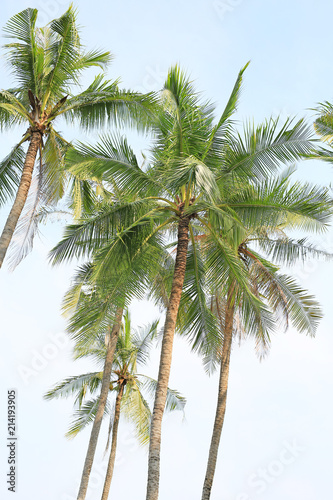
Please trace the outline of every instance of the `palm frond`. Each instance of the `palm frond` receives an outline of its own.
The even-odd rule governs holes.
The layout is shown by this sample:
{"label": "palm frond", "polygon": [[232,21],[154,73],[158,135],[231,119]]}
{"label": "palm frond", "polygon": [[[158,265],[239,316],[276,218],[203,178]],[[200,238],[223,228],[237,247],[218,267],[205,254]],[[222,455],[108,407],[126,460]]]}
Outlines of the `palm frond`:
{"label": "palm frond", "polygon": [[7,201],[13,197],[18,186],[20,181],[20,178],[24,163],[25,157],[25,152],[22,146],[16,145],[12,150],[0,163],[0,206],[4,205]]}
{"label": "palm frond", "polygon": [[149,441],[149,436],[151,417],[151,412],[148,404],[140,390],[138,384],[127,385],[122,399],[121,410],[121,414],[130,422],[134,425],[135,434],[138,440],[142,445],[146,445]]}
{"label": "palm frond", "polygon": [[36,31],[37,9],[28,8],[15,15],[8,21],[3,30],[6,38],[17,40],[4,46],[8,55],[8,62],[13,74],[17,81],[19,87],[31,90],[35,95],[39,95],[38,89],[39,89],[40,64],[38,40],[36,38]]}
{"label": "palm frond", "polygon": [[295,124],[293,119],[288,118],[283,125],[279,128],[279,119],[271,119],[267,121],[255,128],[249,124],[244,131],[244,139],[239,133],[237,138],[231,142],[230,147],[226,152],[225,161],[225,168],[227,172],[234,172],[240,175],[250,176],[258,182],[262,181],[268,176],[276,173],[279,168],[283,165],[290,164],[301,159],[312,152],[315,142],[311,129],[306,123],[304,119],[298,120]]}
{"label": "palm frond", "polygon": [[[99,398],[94,398],[87,401],[82,405],[80,409],[76,410],[74,417],[70,425],[70,427],[66,435],[69,439],[73,438],[81,431],[93,421],[96,415],[97,410],[99,401]],[[110,405],[107,400],[105,408],[104,416],[110,414]]]}
{"label": "palm frond", "polygon": [[[184,412],[184,410],[186,403],[186,398],[179,393],[178,391],[168,388],[167,392],[166,405],[166,411],[180,411]],[[143,390],[147,392],[147,396],[151,399],[154,399],[157,386],[157,381],[150,377],[143,375],[138,375],[142,384]]]}
{"label": "palm frond", "polygon": [[51,390],[44,394],[44,399],[48,400],[60,398],[67,398],[70,396],[75,396],[75,403],[78,403],[79,407],[81,406],[84,399],[88,390],[91,393],[95,392],[99,386],[100,388],[103,372],[93,372],[91,373],[69,377],[63,380],[54,386]]}
{"label": "palm frond", "polygon": [[207,147],[202,159],[203,161],[210,151],[218,150],[220,153],[228,142],[228,141],[233,134],[232,131],[232,124],[230,121],[231,116],[235,113],[240,95],[243,75],[250,62],[248,62],[240,71],[226,106],[217,124],[213,128],[207,143]]}

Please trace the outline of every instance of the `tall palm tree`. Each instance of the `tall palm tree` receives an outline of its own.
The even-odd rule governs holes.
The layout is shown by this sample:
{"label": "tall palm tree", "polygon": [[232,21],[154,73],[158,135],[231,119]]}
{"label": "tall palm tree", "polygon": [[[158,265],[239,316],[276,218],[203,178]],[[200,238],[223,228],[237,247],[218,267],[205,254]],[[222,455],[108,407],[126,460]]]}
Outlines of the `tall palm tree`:
{"label": "tall palm tree", "polygon": [[[64,155],[69,145],[65,138],[54,128],[54,122],[62,117],[70,123],[77,122],[84,127],[100,126],[107,122],[118,123],[134,119],[145,128],[145,110],[149,109],[150,98],[119,90],[118,81],[108,81],[103,78],[102,74],[98,75],[86,90],[75,93],[78,89],[80,77],[84,71],[94,66],[104,71],[111,59],[111,53],[98,50],[85,51],[80,41],[80,36],[76,22],[76,12],[71,5],[66,12],[43,28],[36,27],[38,10],[29,8],[13,16],[4,27],[5,36],[11,41],[4,46],[8,64],[15,80],[15,87],[0,91],[0,126],[2,130],[19,125],[26,127],[22,138],[0,165],[0,202],[3,203],[14,196],[15,198],[0,239],[0,268],[30,192],[31,198],[27,211],[29,215],[23,240],[31,248],[35,225],[33,218],[39,206],[50,206],[57,202],[65,191]],[[89,182],[78,178],[72,187],[72,191],[77,195],[92,196]],[[35,163],[39,156],[39,159],[34,176]],[[24,143],[28,143],[28,149],[24,150]]]}
{"label": "tall palm tree", "polygon": [[[105,135],[96,146],[79,144],[77,148],[68,151],[67,158],[70,170],[75,174],[102,177],[136,195],[135,201],[114,203],[89,220],[82,220],[66,229],[65,237],[52,251],[53,262],[59,262],[95,250],[92,277],[105,280],[123,254],[124,240],[143,233],[141,252],[148,245],[155,246],[156,240],[175,241],[175,258],[165,320],[157,388],[151,428],[148,473],[147,500],[156,500],[158,496],[160,461],[161,427],[171,366],[173,341],[178,313],[188,266],[189,242],[191,254],[191,284],[197,306],[194,312],[194,335],[203,330],[216,337],[216,320],[207,306],[204,292],[201,287],[202,269],[198,256],[196,236],[201,233],[208,235],[207,240],[209,271],[212,275],[217,268],[216,287],[236,279],[238,284],[237,294],[241,294],[243,302],[255,309],[264,307],[248,286],[246,271],[239,261],[237,254],[220,234],[246,235],[246,228],[242,221],[245,217],[254,221],[264,221],[267,216],[278,218],[283,214],[303,214],[310,226],[325,218],[326,196],[319,188],[311,193],[293,189],[284,189],[281,194],[273,190],[269,193],[253,192],[253,187],[269,174],[274,174],[281,166],[299,159],[313,148],[311,132],[302,119],[295,124],[288,120],[281,127],[278,120],[270,120],[257,127],[247,125],[243,136],[237,133],[231,118],[236,108],[244,69],[240,73],[225,110],[214,126],[212,105],[201,101],[189,80],[178,67],[173,67],[169,72],[161,97],[163,108],[155,125],[155,141],[150,162],[141,167],[126,141]],[[138,246],[132,251],[130,245],[125,249],[130,257],[139,254]],[[105,227],[110,234],[107,242],[105,236]]]}
{"label": "tall palm tree", "polygon": [[[109,438],[112,430],[111,447],[102,496],[102,500],[107,500],[113,475],[116,453],[119,421],[121,414],[134,424],[137,438],[141,444],[147,444],[149,440],[149,432],[151,417],[151,411],[149,407],[149,400],[154,394],[157,381],[138,372],[138,368],[147,364],[153,340],[156,335],[158,320],[146,328],[135,330],[131,329],[131,323],[129,314],[126,310],[123,320],[117,342],[116,350],[112,368],[111,380],[109,384],[109,396],[115,398],[114,409],[110,411],[110,405],[106,405],[104,415],[111,413],[109,432]],[[99,397],[94,397],[95,393],[99,391],[103,377],[103,372],[95,372],[66,378],[44,395],[47,400],[74,395],[75,403],[78,407],[75,417],[67,434],[70,438],[75,436],[95,419]],[[90,357],[99,364],[103,364],[107,350],[104,336],[99,336],[89,348],[79,343],[74,350],[74,358]],[[186,400],[176,391],[168,389],[167,406],[167,411],[183,410]],[[90,392],[91,398],[87,399]]]}
{"label": "tall palm tree", "polygon": [[[132,298],[141,296],[145,285],[150,278],[150,274],[157,266],[160,250],[157,242],[146,245],[144,251],[136,251],[142,244],[140,238],[145,238],[145,233],[141,234],[139,239],[131,232],[128,236],[124,235],[120,242],[121,247],[118,258],[114,260],[114,266],[105,279],[93,280],[94,261],[80,266],[75,274],[72,285],[65,297],[64,304],[64,312],[70,315],[68,331],[75,341],[77,348],[84,352],[89,352],[93,349],[97,338],[104,337],[106,330],[108,338],[99,398],[96,402],[97,406],[82,474],[78,497],[83,500],[87,492],[88,484],[96,449],[99,434],[109,392],[110,377],[119,334],[124,307],[129,304]],[[103,238],[108,241],[108,226],[103,226]],[[101,210],[106,209],[103,200]],[[126,199],[126,194],[122,193],[123,198]]]}
{"label": "tall palm tree", "polygon": [[[264,301],[268,310],[264,314],[251,314],[252,311],[243,310],[241,300],[237,304],[233,299],[233,290],[238,284],[234,281],[222,290],[220,294],[215,292],[211,298],[211,307],[219,320],[219,325],[223,340],[222,345],[216,354],[220,365],[220,370],[217,405],[202,496],[202,500],[210,500],[215,472],[220,439],[223,426],[226,408],[229,374],[230,358],[233,340],[237,333],[244,335],[253,335],[256,339],[256,346],[261,354],[266,352],[270,344],[270,337],[271,333],[281,328],[284,322],[287,329],[289,320],[298,331],[314,336],[321,313],[317,302],[300,287],[293,278],[280,273],[278,267],[259,254],[256,250],[263,250],[269,255],[274,256],[274,260],[286,264],[293,265],[299,258],[303,259],[309,256],[321,256],[330,257],[327,252],[318,250],[304,240],[294,240],[289,237],[279,228],[259,227],[249,230],[247,238],[238,244],[238,255],[244,266],[248,269],[249,285],[254,294]],[[251,321],[247,320],[250,312]],[[250,245],[256,246],[255,251]],[[271,313],[268,318],[267,312]]]}

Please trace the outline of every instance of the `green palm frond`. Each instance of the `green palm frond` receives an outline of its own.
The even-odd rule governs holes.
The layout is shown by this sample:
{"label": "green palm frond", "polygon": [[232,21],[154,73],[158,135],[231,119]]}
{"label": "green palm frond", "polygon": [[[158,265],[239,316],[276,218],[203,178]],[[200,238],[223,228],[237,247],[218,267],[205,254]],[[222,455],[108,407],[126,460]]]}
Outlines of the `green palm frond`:
{"label": "green palm frond", "polygon": [[145,327],[140,327],[132,333],[132,342],[135,347],[136,353],[136,360],[141,366],[145,365],[148,361],[153,342],[157,335],[157,331],[159,320],[155,320],[155,321]]}
{"label": "green palm frond", "polygon": [[69,85],[78,83],[77,77],[78,73],[77,65],[80,60],[81,43],[76,23],[76,12],[71,5],[66,12],[59,18],[51,21],[50,26],[53,36],[53,38],[49,48],[50,58],[54,63],[52,69],[46,76],[46,82],[42,105],[44,110],[52,95],[53,102],[57,101],[69,92]]}
{"label": "green palm frond", "polygon": [[64,171],[65,165],[64,161],[66,152],[70,145],[59,133],[55,131],[50,124],[48,135],[42,152],[43,162],[43,176],[45,189],[48,193],[48,199],[47,203],[53,204],[56,203],[64,196],[66,188],[66,172]]}
{"label": "green palm frond", "polygon": [[74,257],[89,256],[94,249],[102,247],[123,227],[133,226],[134,229],[142,220],[142,224],[150,225],[149,216],[152,210],[154,211],[156,204],[151,200],[138,200],[133,201],[120,201],[119,203],[107,204],[99,208],[96,214],[90,214],[86,215],[76,224],[67,226],[64,237],[60,243],[51,251],[50,256],[53,263],[57,264],[63,261]]}
{"label": "green palm frond", "polygon": [[81,375],[69,377],[57,384],[49,391],[44,395],[44,399],[50,400],[60,398],[67,398],[70,396],[75,396],[74,403],[81,407],[83,400],[86,396],[87,392],[93,393],[100,387],[103,373],[101,372],[94,372]]}
{"label": "green palm frond", "polygon": [[215,350],[220,343],[221,339],[215,316],[212,313],[207,302],[207,287],[205,277],[208,270],[204,264],[204,260],[201,254],[200,248],[194,238],[194,234],[192,228],[190,229],[191,237],[191,244],[188,252],[187,263],[187,269],[178,317],[178,326],[180,330],[190,336],[193,349],[202,351],[205,350]]}
{"label": "green palm frond", "polygon": [[100,178],[107,182],[116,183],[118,189],[123,190],[129,193],[137,194],[146,193],[149,188],[154,192],[159,185],[155,180],[140,169],[135,154],[128,144],[126,138],[111,134],[102,136],[99,142],[94,146],[79,144],[74,148],[70,149],[67,155],[66,161],[69,169],[74,174]]}
{"label": "green palm frond", "polygon": [[289,276],[281,274],[276,274],[274,278],[286,297],[290,319],[295,329],[301,333],[305,333],[314,336],[320,319],[322,318],[322,313],[319,304],[312,295],[309,295],[307,291],[301,288],[293,278]]}
{"label": "green palm frond", "polygon": [[36,31],[37,9],[28,8],[15,15],[8,21],[3,30],[6,38],[13,39],[19,41],[6,44],[5,48],[8,54],[8,63],[16,80],[19,87],[31,89],[35,95],[39,95],[39,83],[38,79],[40,72],[40,46],[36,37]]}
{"label": "green palm frond", "polygon": [[24,162],[25,156],[25,152],[22,146],[15,146],[9,154],[1,161],[0,166],[0,206],[2,206],[8,199],[13,197],[16,189],[19,183],[20,178],[20,174],[22,170]]}
{"label": "green palm frond", "polygon": [[239,133],[236,140],[231,142],[230,147],[226,152],[225,161],[225,168],[227,172],[234,172],[240,175],[251,176],[256,182],[260,181],[277,172],[281,165],[291,164],[296,161],[301,159],[312,152],[315,144],[311,128],[307,125],[304,119],[298,120],[295,124],[293,119],[288,118],[280,128],[280,119],[271,119],[256,127],[249,125],[244,129],[244,139]]}
{"label": "green palm frond", "polygon": [[[166,405],[166,411],[180,411],[184,412],[184,410],[186,403],[186,398],[179,393],[178,391],[168,388],[167,392]],[[143,385],[143,389],[147,392],[147,397],[152,399],[154,398],[157,386],[157,381],[150,377],[145,376],[140,374],[138,376],[142,385]]]}
{"label": "green palm frond", "polygon": [[[93,399],[86,401],[79,409],[75,411],[74,416],[69,429],[66,435],[69,439],[73,438],[80,432],[90,424],[94,419],[98,408],[99,398],[93,398]],[[108,400],[105,407],[104,417],[110,413],[110,405]]]}
{"label": "green palm frond", "polygon": [[22,103],[21,100],[16,97],[15,94],[10,91],[0,90],[0,121],[1,129],[5,129],[17,124],[28,122],[28,124],[33,125],[33,121],[29,113],[26,108]]}
{"label": "green palm frond", "polygon": [[122,401],[121,410],[121,414],[129,421],[134,424],[135,432],[138,441],[143,445],[148,443],[151,418],[151,411],[148,404],[136,383],[126,387]]}
{"label": "green palm frond", "polygon": [[331,145],[333,138],[333,108],[332,104],[327,101],[323,103],[320,103],[318,109],[316,110],[319,115],[315,121],[314,126],[316,131],[323,141]]}
{"label": "green palm frond", "polygon": [[90,86],[84,91],[68,99],[65,106],[61,111],[66,120],[72,123],[76,121],[84,128],[88,130],[96,127],[101,128],[105,125],[123,126],[127,126],[135,128],[141,131],[146,131],[152,128],[158,108],[158,103],[156,97],[153,93],[147,94],[140,94],[127,90],[120,89],[118,80],[114,81],[105,80],[102,75],[98,75]]}
{"label": "green palm frond", "polygon": [[304,262],[308,257],[323,259],[327,260],[333,258],[332,254],[318,248],[306,238],[302,238],[297,240],[285,236],[277,239],[273,239],[262,237],[254,238],[253,240],[273,261],[279,264],[289,265],[293,265],[297,262]]}
{"label": "green palm frond", "polygon": [[247,227],[256,227],[268,225],[277,226],[282,223],[287,219],[290,226],[308,231],[320,231],[325,230],[326,225],[329,221],[332,213],[332,202],[328,189],[306,183],[294,182],[292,185],[289,180],[292,171],[287,171],[280,176],[274,178],[270,178],[256,186],[251,186],[239,193],[237,197],[237,201],[230,200],[229,206],[236,212]]}
{"label": "green palm frond", "polygon": [[249,64],[249,61],[240,71],[227,104],[217,124],[213,128],[207,143],[207,147],[202,159],[203,161],[206,156],[215,151],[219,152],[224,149],[227,144],[229,139],[233,137],[232,124],[230,120],[231,116],[235,113],[240,95],[243,76],[244,73]]}

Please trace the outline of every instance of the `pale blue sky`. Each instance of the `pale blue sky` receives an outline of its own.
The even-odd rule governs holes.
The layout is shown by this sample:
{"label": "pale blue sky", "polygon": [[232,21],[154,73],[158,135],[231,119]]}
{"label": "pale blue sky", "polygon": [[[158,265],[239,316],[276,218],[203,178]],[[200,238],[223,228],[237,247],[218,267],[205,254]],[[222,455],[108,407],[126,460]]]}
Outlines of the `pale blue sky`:
{"label": "pale blue sky", "polygon": [[[146,91],[160,88],[167,70],[173,63],[178,63],[191,74],[198,88],[222,110],[240,68],[250,59],[251,63],[246,71],[238,118],[259,121],[271,115],[312,115],[307,109],[324,100],[333,100],[331,57],[331,29],[333,5],[330,1],[270,1],[258,0],[107,2],[76,1],[83,38],[88,48],[103,47],[112,51],[115,59],[109,71],[110,79],[120,76],[125,87]],[[233,350],[227,412],[212,500],[283,500],[328,498],[331,490],[332,409],[331,394],[333,337],[331,333],[333,318],[331,287],[333,272],[331,263],[316,263],[292,270],[321,302],[325,315],[315,340],[290,332],[274,336],[270,356],[261,364],[255,356],[252,343],[247,342]],[[10,275],[6,269],[1,271],[0,307],[2,339],[1,360],[0,498],[13,498],[6,490],[7,454],[5,447],[5,401],[7,388],[16,387],[18,391],[18,490],[15,500],[74,500],[86,450],[89,431],[69,442],[64,437],[71,413],[71,402],[44,402],[40,397],[49,387],[63,377],[91,369],[87,362],[71,363],[70,346],[57,347],[54,340],[56,334],[64,331],[65,321],[60,315],[61,298],[68,286],[73,266],[51,269],[47,263],[47,252],[60,238],[62,230],[59,224],[52,224],[45,228],[43,241],[37,240],[34,252]],[[198,359],[190,354],[185,341],[176,341],[170,386],[179,389],[188,399],[185,423],[179,415],[166,417],[163,433],[160,500],[174,499],[191,500],[200,498],[215,408],[217,377],[207,378]],[[110,497],[119,500],[145,499],[146,453],[132,442],[126,424],[119,439],[119,463],[116,469]],[[3,2],[0,16],[0,26],[4,25],[10,16],[29,6],[38,7],[43,24],[62,13],[68,5],[66,1],[28,2],[19,0],[14,3]],[[326,185],[331,181],[333,172],[327,165],[311,162],[299,166],[298,176]],[[100,468],[105,440],[96,453],[97,466],[89,499],[99,499],[102,485]],[[133,316],[136,323],[144,324],[157,314],[152,307],[134,305]],[[4,134],[0,139],[0,157],[5,155],[18,134]],[[333,251],[333,230],[317,240]],[[11,85],[9,77],[3,69],[0,86],[6,88]],[[78,137],[77,130],[61,127],[71,138]],[[44,353],[51,358],[44,365],[35,359]],[[157,354],[153,358],[151,373],[157,375]],[[257,482],[262,469],[270,471],[266,479]],[[34,375],[24,377],[27,367],[35,370]]]}

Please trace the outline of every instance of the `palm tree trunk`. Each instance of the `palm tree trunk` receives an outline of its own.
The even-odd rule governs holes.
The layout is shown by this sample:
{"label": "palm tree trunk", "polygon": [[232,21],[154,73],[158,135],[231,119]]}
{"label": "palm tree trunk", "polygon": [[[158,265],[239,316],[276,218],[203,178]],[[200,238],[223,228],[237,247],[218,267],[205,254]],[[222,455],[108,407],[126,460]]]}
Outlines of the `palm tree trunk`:
{"label": "palm tree trunk", "polygon": [[167,307],[160,361],[159,371],[150,434],[150,439],[148,465],[147,500],[157,500],[159,487],[159,483],[161,432],[162,421],[166,400],[172,357],[173,342],[177,316],[182,292],[185,275],[189,237],[189,217],[181,217],[178,226],[178,238],[177,251],[171,292],[168,307]]}
{"label": "palm tree trunk", "polygon": [[92,429],[87,452],[85,461],[77,500],[84,500],[86,496],[88,486],[89,478],[91,471],[97,444],[97,442],[108,395],[113,361],[118,337],[123,313],[123,307],[118,307],[116,314],[115,322],[112,329],[107,347],[107,352],[104,365],[101,392],[98,406]]}
{"label": "palm tree trunk", "polygon": [[232,296],[234,287],[232,285],[229,289],[225,316],[224,333],[221,359],[219,385],[218,390],[218,399],[215,418],[207,466],[202,495],[202,500],[209,500],[215,472],[219,446],[222,429],[224,421],[226,407],[230,360],[233,329],[234,305]]}
{"label": "palm tree trunk", "polygon": [[117,437],[118,427],[120,415],[120,410],[121,402],[124,390],[124,385],[122,384],[120,389],[117,395],[115,409],[112,433],[112,439],[111,448],[105,480],[103,491],[102,495],[101,500],[106,500],[108,499],[110,487],[113,475],[116,453],[117,441]]}
{"label": "palm tree trunk", "polygon": [[17,193],[12,207],[0,238],[0,269],[2,265],[7,251],[20,216],[26,202],[31,183],[33,171],[38,151],[40,147],[42,139],[42,134],[38,131],[32,132],[30,142],[26,156],[21,178]]}

